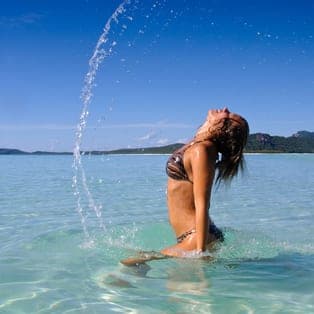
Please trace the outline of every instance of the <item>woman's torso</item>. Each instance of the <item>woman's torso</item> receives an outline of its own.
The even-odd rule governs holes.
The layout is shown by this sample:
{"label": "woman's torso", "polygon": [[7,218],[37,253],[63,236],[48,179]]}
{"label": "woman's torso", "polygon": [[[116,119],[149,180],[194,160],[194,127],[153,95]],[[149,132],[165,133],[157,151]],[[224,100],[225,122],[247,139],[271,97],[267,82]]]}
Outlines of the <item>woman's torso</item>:
{"label": "woman's torso", "polygon": [[202,141],[200,142],[192,142],[184,146],[173,154],[169,159],[174,156],[177,156],[177,152],[181,150],[182,162],[187,178],[177,179],[170,177],[168,172],[167,199],[169,214],[169,220],[177,236],[180,235],[188,230],[195,228],[195,208],[193,190],[193,175],[191,165],[191,159],[193,154],[193,150],[197,149],[197,145],[206,145],[209,159],[214,153],[216,156],[216,149],[214,152],[212,142],[208,141]]}

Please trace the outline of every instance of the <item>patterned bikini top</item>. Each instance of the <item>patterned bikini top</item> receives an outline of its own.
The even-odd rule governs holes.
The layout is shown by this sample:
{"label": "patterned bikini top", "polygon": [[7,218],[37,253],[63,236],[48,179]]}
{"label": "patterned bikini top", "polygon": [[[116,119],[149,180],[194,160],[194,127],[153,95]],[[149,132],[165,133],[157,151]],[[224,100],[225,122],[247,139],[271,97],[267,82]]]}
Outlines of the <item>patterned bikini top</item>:
{"label": "patterned bikini top", "polygon": [[173,153],[169,158],[166,164],[166,172],[169,177],[176,180],[182,180],[192,182],[189,178],[184,167],[184,163],[183,159],[185,151],[190,147],[195,144],[200,142],[209,141],[207,140],[200,140],[198,141],[192,141],[173,152]]}

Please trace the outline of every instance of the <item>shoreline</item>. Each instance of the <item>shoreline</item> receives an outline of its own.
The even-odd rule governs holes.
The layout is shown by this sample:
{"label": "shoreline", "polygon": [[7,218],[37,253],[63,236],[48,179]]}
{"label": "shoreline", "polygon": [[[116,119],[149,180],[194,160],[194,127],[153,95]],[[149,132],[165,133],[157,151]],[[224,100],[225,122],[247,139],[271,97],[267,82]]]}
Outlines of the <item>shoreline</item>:
{"label": "shoreline", "polygon": [[[141,153],[137,152],[127,152],[123,153],[119,152],[102,152],[104,153],[82,152],[80,157],[101,156],[112,156],[116,155],[117,156],[130,155],[139,156],[143,155],[147,156],[160,155],[170,155],[173,151],[169,152],[159,153],[149,152],[145,152]],[[11,156],[9,155],[16,156],[73,156],[73,152],[39,152],[41,153],[33,152],[23,152],[25,151],[18,152],[14,152],[2,153],[0,150],[0,156]],[[267,154],[272,155],[274,154],[279,155],[287,155],[298,154],[309,155],[314,154],[314,152],[281,152],[275,151],[277,152],[265,151],[251,151],[249,152],[244,152],[244,155],[263,155]]]}
{"label": "shoreline", "polygon": [[[289,137],[274,136],[264,133],[258,133],[250,134],[248,140],[245,151],[246,154],[289,154],[293,153],[296,154],[309,154],[314,153],[314,132],[304,131],[300,131]],[[106,150],[87,150],[85,151],[81,150],[81,155],[112,155],[117,154],[121,155],[130,154],[137,155],[148,154],[152,155],[157,154],[170,154],[185,143],[178,142],[162,146],[157,146],[134,148],[122,148]],[[14,148],[0,148],[0,155],[73,155],[73,152],[65,151],[61,152],[49,151],[40,151],[40,150],[29,152]]]}

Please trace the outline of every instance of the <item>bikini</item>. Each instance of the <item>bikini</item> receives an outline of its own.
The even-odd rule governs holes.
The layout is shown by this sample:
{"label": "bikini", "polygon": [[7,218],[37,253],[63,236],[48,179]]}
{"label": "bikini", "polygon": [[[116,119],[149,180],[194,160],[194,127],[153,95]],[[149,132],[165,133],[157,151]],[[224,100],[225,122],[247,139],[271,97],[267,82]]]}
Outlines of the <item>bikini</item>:
{"label": "bikini", "polygon": [[[216,227],[216,225],[212,222],[209,226],[209,231],[208,229],[209,234],[213,234],[217,241],[218,240],[222,242],[224,241],[224,237],[223,233],[220,229]],[[192,229],[188,231],[187,231],[178,237],[177,238],[177,243],[181,243],[182,242],[189,236],[194,233],[196,233],[196,229]]]}
{"label": "bikini", "polygon": [[169,177],[175,180],[181,180],[188,181],[192,183],[193,183],[189,178],[184,167],[184,163],[183,158],[185,152],[188,148],[197,143],[208,141],[208,139],[202,139],[204,140],[192,141],[185,145],[173,152],[173,153],[169,158],[166,164],[166,172]]}
{"label": "bikini", "polygon": [[[196,143],[205,141],[209,141],[206,139],[205,140],[193,141],[176,150],[169,158],[166,164],[166,172],[169,177],[175,180],[180,180],[187,181],[193,183],[189,178],[184,167],[184,163],[183,159],[184,153],[187,149]],[[214,235],[217,240],[223,241],[224,237],[222,231],[216,227],[214,223],[209,224],[209,233]],[[188,231],[177,237],[177,243],[180,243],[192,234],[196,232],[195,228]]]}
{"label": "bikini", "polygon": [[175,151],[174,152],[169,158],[166,164],[166,172],[169,177],[175,180],[179,180],[190,181],[184,167],[183,158],[184,153],[188,145],[184,145],[184,146]]}

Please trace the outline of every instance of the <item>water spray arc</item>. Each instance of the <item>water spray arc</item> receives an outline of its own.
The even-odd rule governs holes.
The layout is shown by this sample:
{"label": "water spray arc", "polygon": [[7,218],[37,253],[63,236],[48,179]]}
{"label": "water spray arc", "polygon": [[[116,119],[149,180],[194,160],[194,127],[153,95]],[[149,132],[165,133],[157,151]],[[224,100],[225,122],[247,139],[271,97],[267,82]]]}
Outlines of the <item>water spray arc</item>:
{"label": "water spray arc", "polygon": [[[105,230],[105,226],[102,215],[101,205],[97,205],[87,183],[85,171],[82,164],[81,149],[82,139],[84,130],[85,130],[89,113],[88,108],[91,102],[93,96],[92,92],[97,72],[104,59],[112,54],[117,41],[108,42],[110,30],[113,23],[119,24],[119,19],[126,11],[125,7],[131,3],[131,0],[126,0],[121,3],[110,17],[106,23],[103,31],[97,43],[92,56],[89,61],[89,69],[85,77],[84,84],[81,95],[81,100],[83,105],[78,125],[77,126],[75,137],[75,144],[73,152],[73,162],[72,166],[74,170],[74,174],[72,180],[72,185],[77,204],[76,205],[78,214],[79,214],[84,233],[86,238],[91,238],[86,223],[86,214],[82,205],[82,196],[87,197],[89,209],[95,213],[101,229]],[[80,184],[82,185],[83,195],[80,189]],[[108,47],[104,48],[106,44]]]}

